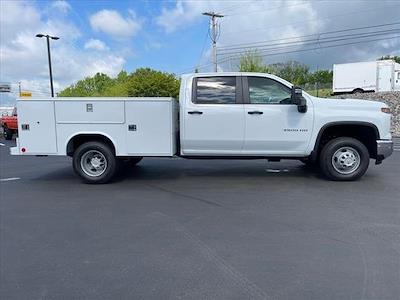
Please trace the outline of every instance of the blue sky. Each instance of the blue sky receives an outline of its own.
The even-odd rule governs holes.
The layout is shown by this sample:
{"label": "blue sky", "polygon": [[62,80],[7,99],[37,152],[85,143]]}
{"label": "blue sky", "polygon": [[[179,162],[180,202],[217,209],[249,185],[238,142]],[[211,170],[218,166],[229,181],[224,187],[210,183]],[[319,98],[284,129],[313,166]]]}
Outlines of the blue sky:
{"label": "blue sky", "polygon": [[[69,1],[70,9],[68,17],[79,29],[83,36],[75,42],[78,47],[84,48],[85,42],[90,38],[100,40],[106,44],[113,52],[118,53],[122,48],[126,52],[125,56],[126,60],[125,69],[130,71],[143,66],[154,68],[177,73],[186,68],[192,68],[195,63],[200,57],[204,40],[208,27],[208,19],[204,17],[199,20],[192,26],[175,31],[166,33],[165,29],[156,23],[156,19],[161,13],[163,9],[173,9],[175,2],[149,1],[140,1]],[[126,38],[119,38],[100,30],[94,30],[89,18],[98,12],[103,10],[114,11],[119,13],[121,17],[125,19],[132,18],[133,21],[140,24],[140,29],[134,34]],[[39,1],[38,6],[45,8],[51,5],[52,1]],[[132,17],[130,11],[134,12],[135,16]]]}
{"label": "blue sky", "polygon": [[[21,82],[23,90],[28,90],[40,97],[49,95],[48,70],[45,39],[34,38],[38,32],[59,35],[60,40],[52,42],[52,57],[55,88],[56,92],[84,77],[100,72],[115,76],[122,68],[130,72],[139,67],[148,67],[178,74],[193,71],[196,67],[203,71],[210,71],[210,40],[207,34],[209,26],[208,19],[200,13],[207,11],[215,11],[226,15],[220,22],[221,35],[218,41],[219,48],[238,44],[253,45],[258,42],[273,42],[279,39],[284,42],[295,40],[302,43],[290,47],[291,53],[263,53],[265,62],[271,63],[295,60],[305,63],[312,68],[332,68],[333,63],[373,60],[385,54],[400,55],[399,24],[373,29],[365,29],[363,33],[381,29],[394,31],[376,41],[336,47],[307,50],[307,44],[302,42],[303,36],[328,37],[325,33],[331,31],[372,26],[387,23],[399,22],[400,0],[265,0],[182,0],[158,1],[142,0],[130,1],[90,0],[18,1],[0,0],[1,57],[0,82],[12,82],[13,94],[0,94],[0,106],[13,104],[17,91],[17,83]],[[224,55],[219,49],[220,71],[237,70],[237,55]]]}

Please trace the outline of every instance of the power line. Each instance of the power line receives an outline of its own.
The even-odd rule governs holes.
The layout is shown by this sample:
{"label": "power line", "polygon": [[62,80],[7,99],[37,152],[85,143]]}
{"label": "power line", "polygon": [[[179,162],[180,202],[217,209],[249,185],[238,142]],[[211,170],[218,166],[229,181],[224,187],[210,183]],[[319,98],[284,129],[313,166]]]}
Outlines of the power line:
{"label": "power line", "polygon": [[392,5],[390,6],[384,6],[376,8],[369,9],[363,10],[357,10],[357,11],[340,14],[337,14],[329,16],[322,18],[312,18],[301,21],[286,24],[282,25],[263,27],[261,27],[253,29],[236,31],[232,32],[228,32],[224,33],[224,36],[238,35],[239,33],[243,34],[243,33],[259,31],[265,31],[276,28],[281,28],[290,26],[294,25],[310,23],[310,22],[324,20],[328,19],[328,20],[333,18],[359,14],[373,11],[385,9],[397,8],[400,6],[398,5]]}
{"label": "power line", "polygon": [[365,29],[369,29],[383,27],[396,25],[400,24],[400,22],[394,22],[392,23],[380,24],[376,25],[368,26],[353,28],[349,28],[338,30],[312,34],[306,35],[283,38],[265,41],[253,42],[243,43],[233,44],[228,46],[218,47],[219,50],[224,51],[222,50],[227,50],[248,47],[245,45],[249,45],[249,47],[255,45],[259,44],[263,44],[276,41],[282,41],[307,37],[315,36],[328,35],[336,33],[339,33],[353,31]]}
{"label": "power line", "polygon": [[[400,38],[400,35],[395,35],[397,36],[389,37],[360,41],[347,43],[343,43],[334,45],[322,46],[311,48],[304,49],[300,49],[288,51],[277,52],[264,54],[265,55],[261,55],[265,57],[269,56],[273,56],[285,54],[299,53],[304,52],[313,51],[321,49],[340,47],[353,45],[365,43],[369,43],[379,41],[395,39]],[[230,60],[240,58],[241,55],[237,54],[235,55],[229,56],[218,60],[218,63],[224,63],[229,61]],[[187,69],[182,69],[177,75],[181,75],[187,72],[188,71],[192,70],[192,68],[185,68]],[[203,68],[212,65],[212,63],[208,63],[200,66],[199,67]],[[264,52],[266,51],[260,51],[262,52],[260,53]]]}
{"label": "power line", "polygon": [[209,35],[209,28],[206,32],[206,33],[203,43],[202,49],[200,53],[199,60],[198,58],[197,66],[201,65],[200,64],[201,59],[202,59],[205,48],[206,43],[208,35]]}
{"label": "power line", "polygon": [[[389,30],[371,32],[365,33],[351,34],[337,36],[333,37],[304,40],[296,42],[291,42],[265,45],[257,47],[246,47],[239,50],[234,50],[226,51],[219,55],[224,55],[238,53],[242,53],[251,50],[270,50],[268,51],[284,49],[291,47],[296,47],[305,45],[316,44],[326,44],[339,41],[359,39],[370,37],[381,36],[400,32],[400,28]],[[276,45],[277,47],[272,47]]]}
{"label": "power line", "polygon": [[[400,34],[395,36],[369,40],[360,41],[347,43],[343,43],[334,45],[320,46],[312,48],[302,49],[300,49],[288,51],[279,52],[267,53],[261,56],[274,56],[284,54],[296,53],[300,52],[315,51],[315,50],[331,48],[343,46],[359,44],[385,40],[395,39],[400,38]],[[225,62],[233,58],[238,58],[242,55],[236,54],[225,58],[220,60],[219,63]],[[265,50],[260,52],[261,53],[267,52]]]}

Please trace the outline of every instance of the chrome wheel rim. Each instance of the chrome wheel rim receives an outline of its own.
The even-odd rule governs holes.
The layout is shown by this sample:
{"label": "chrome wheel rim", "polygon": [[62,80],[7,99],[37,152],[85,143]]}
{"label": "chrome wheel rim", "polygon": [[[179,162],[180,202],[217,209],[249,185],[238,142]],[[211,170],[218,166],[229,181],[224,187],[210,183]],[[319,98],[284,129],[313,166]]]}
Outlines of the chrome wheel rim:
{"label": "chrome wheel rim", "polygon": [[360,155],[357,150],[353,149],[355,148],[345,146],[340,148],[333,154],[332,159],[332,165],[337,172],[341,174],[347,175],[352,173],[358,169],[360,165],[361,161]]}
{"label": "chrome wheel rim", "polygon": [[107,161],[104,155],[100,152],[96,150],[89,150],[83,154],[80,161],[81,167],[81,168],[85,174],[91,177],[96,177],[100,176],[104,173],[107,168]]}

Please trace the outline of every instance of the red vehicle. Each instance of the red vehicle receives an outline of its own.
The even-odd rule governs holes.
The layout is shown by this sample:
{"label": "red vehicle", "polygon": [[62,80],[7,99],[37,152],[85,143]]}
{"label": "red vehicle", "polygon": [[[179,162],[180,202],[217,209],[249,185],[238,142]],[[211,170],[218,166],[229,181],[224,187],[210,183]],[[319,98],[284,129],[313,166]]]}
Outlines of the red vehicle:
{"label": "red vehicle", "polygon": [[12,114],[11,116],[5,115],[1,117],[0,122],[0,123],[3,128],[4,136],[6,140],[11,140],[13,136],[14,133],[17,133],[18,126],[17,121],[17,111],[16,106],[13,110]]}

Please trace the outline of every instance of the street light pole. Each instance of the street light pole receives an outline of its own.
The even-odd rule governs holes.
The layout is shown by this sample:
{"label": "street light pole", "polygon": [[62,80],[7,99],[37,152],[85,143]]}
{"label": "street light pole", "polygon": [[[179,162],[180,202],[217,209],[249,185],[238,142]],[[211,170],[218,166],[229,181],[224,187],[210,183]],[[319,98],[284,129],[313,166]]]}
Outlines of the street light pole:
{"label": "street light pole", "polygon": [[50,50],[50,46],[49,37],[47,34],[46,38],[47,42],[48,58],[49,69],[50,81],[51,93],[51,97],[54,97],[54,95],[53,81],[52,72],[51,57]]}
{"label": "street light pole", "polygon": [[39,38],[46,37],[47,45],[48,59],[49,69],[50,81],[51,93],[51,97],[54,97],[53,78],[52,73],[51,57],[50,48],[50,39],[57,40],[59,39],[59,37],[47,35],[42,34],[38,34],[35,36]]}

